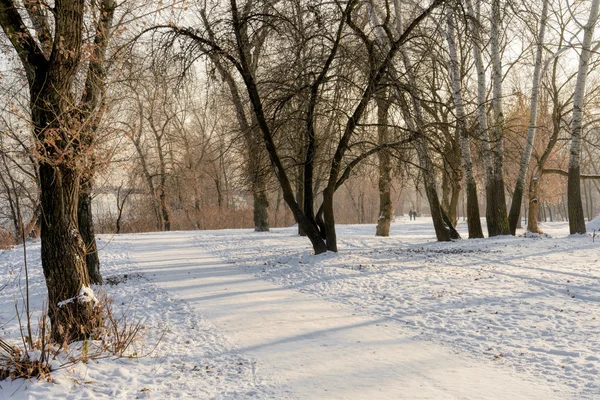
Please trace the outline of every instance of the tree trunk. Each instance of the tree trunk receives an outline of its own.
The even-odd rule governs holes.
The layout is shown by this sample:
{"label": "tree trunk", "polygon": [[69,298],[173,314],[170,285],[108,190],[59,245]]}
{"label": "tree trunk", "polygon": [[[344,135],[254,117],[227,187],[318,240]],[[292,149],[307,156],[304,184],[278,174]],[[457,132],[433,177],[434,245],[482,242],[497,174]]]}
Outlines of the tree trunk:
{"label": "tree trunk", "polygon": [[88,126],[97,126],[88,119],[99,103],[89,98],[96,96],[100,91],[87,91],[92,86],[99,87],[101,75],[96,69],[104,60],[99,54],[105,47],[107,36],[103,24],[111,18],[111,9],[115,5],[110,1],[103,1],[99,9],[100,18],[96,23],[96,36],[90,58],[88,75],[92,80],[86,79],[83,100],[78,103],[72,96],[78,91],[75,85],[77,72],[81,70],[84,41],[84,15],[87,6],[85,0],[54,0],[51,12],[54,21],[47,20],[31,2],[24,2],[36,34],[36,39],[23,20],[13,1],[3,1],[0,7],[0,24],[19,57],[28,80],[32,121],[39,161],[41,224],[41,261],[48,291],[48,314],[50,319],[52,341],[63,344],[89,337],[102,322],[99,314],[95,308],[95,299],[91,290],[85,258],[85,244],[78,230],[78,207],[82,170],[87,163],[87,157],[93,153],[92,143],[85,137]]}
{"label": "tree trunk", "polygon": [[99,324],[94,312],[93,302],[82,302],[79,297],[82,289],[90,285],[85,260],[85,245],[78,232],[77,209],[79,186],[79,177],[77,172],[66,168],[55,168],[43,162],[40,166],[40,176],[42,188],[41,200],[43,209],[41,254],[43,270],[47,285],[49,312],[52,339],[58,343],[77,341],[88,337]]}
{"label": "tree trunk", "polygon": [[449,213],[450,207],[451,196],[450,179],[450,173],[449,171],[451,167],[447,159],[449,158],[451,151],[451,146],[445,146],[444,151],[443,163],[442,176],[442,181],[441,185],[442,193],[441,197],[442,207],[445,212]]}
{"label": "tree trunk", "polygon": [[334,210],[333,203],[334,192],[330,187],[326,187],[323,192],[323,206],[324,214],[323,212],[324,231],[326,242],[327,250],[337,252],[337,244],[335,226]]}
{"label": "tree trunk", "polygon": [[588,222],[592,220],[594,217],[594,205],[593,200],[592,183],[588,181],[587,185],[589,202],[588,200],[588,210],[589,208],[588,217]]}
{"label": "tree trunk", "polygon": [[249,160],[249,169],[253,199],[253,211],[255,232],[268,232],[270,228],[269,222],[268,209],[269,203],[267,197],[266,179],[265,172],[261,167],[265,163],[262,162],[264,150],[260,142],[259,133],[253,130],[250,134],[246,134],[246,141],[251,149],[248,154]]}
{"label": "tree trunk", "polygon": [[161,183],[161,188],[159,194],[159,200],[161,216],[163,223],[163,231],[171,231],[171,225],[170,216],[167,204],[166,197],[165,189]]}
{"label": "tree trunk", "polygon": [[528,220],[527,231],[534,233],[542,233],[539,228],[538,224],[539,204],[538,196],[539,192],[539,179],[536,179],[535,174],[530,181],[528,199],[529,197],[529,203]]}
{"label": "tree trunk", "polygon": [[162,145],[162,136],[159,136],[157,132],[154,128],[154,126],[152,126],[156,139],[157,149],[159,160],[159,165],[160,177],[158,191],[158,197],[161,217],[162,219],[162,226],[164,231],[171,231],[171,224],[170,215],[167,202],[166,195],[166,179],[167,175],[166,168],[166,163],[164,155],[164,151]]}
{"label": "tree trunk", "polygon": [[[376,236],[389,236],[391,222],[393,209],[391,197],[391,165],[389,153],[385,150],[378,152],[379,166],[379,215],[376,230]],[[387,129],[388,120],[389,102],[387,93],[382,93],[382,95],[376,97],[378,113],[378,135],[379,145],[383,144],[388,142],[388,127]]]}
{"label": "tree trunk", "polygon": [[526,176],[534,144],[536,131],[541,69],[542,69],[542,56],[547,18],[549,0],[544,0],[537,43],[535,64],[531,96],[530,115],[525,147],[522,155],[518,174],[509,214],[509,227],[512,235],[515,235],[517,226],[520,224],[520,213]]}
{"label": "tree trunk", "polygon": [[[458,179],[453,179],[451,182],[451,194],[450,201],[448,205],[448,210],[447,214],[449,219],[451,222],[453,227],[456,227],[458,220],[458,213],[459,215],[458,209],[461,191],[461,184]],[[460,176],[458,173],[456,178]]]}
{"label": "tree trunk", "polygon": [[487,198],[487,206],[488,230],[489,236],[505,235],[510,234],[507,212],[503,172],[503,164],[504,140],[503,136],[504,120],[502,101],[503,100],[502,85],[503,75],[500,54],[501,50],[500,45],[500,33],[502,28],[501,17],[501,9],[500,0],[492,0],[490,40],[492,67],[492,106],[494,118],[492,155],[493,163],[492,167],[493,173],[491,185],[491,198]]}
{"label": "tree trunk", "polygon": [[472,164],[468,134],[465,125],[465,113],[463,103],[459,67],[454,34],[454,21],[451,7],[447,7],[446,11],[447,13],[448,30],[447,39],[449,47],[450,61],[450,66],[449,66],[452,84],[452,91],[456,112],[458,134],[460,138],[461,156],[466,178],[467,202],[467,211],[469,238],[484,238],[480,220],[476,183],[474,178]]}
{"label": "tree trunk", "polygon": [[432,218],[436,235],[438,241],[450,241],[453,239],[449,228],[444,221],[443,213],[444,213],[440,203],[435,183],[433,164],[429,156],[427,148],[427,143],[426,139],[423,135],[419,135],[415,145],[421,169],[425,191],[429,202]]}
{"label": "tree trunk", "polygon": [[255,230],[257,232],[269,232],[269,224],[268,211],[267,211],[269,204],[266,193],[265,187],[259,183],[253,186],[253,206]]}
{"label": "tree trunk", "polygon": [[571,137],[571,142],[568,181],[568,202],[569,224],[571,234],[586,234],[586,229],[581,195],[580,170],[581,136],[582,136],[583,114],[585,87],[588,73],[589,61],[591,53],[591,44],[598,16],[600,0],[592,0],[591,8],[589,18],[584,30],[584,36],[580,56],[579,68],[573,98],[573,111]]}
{"label": "tree trunk", "polygon": [[[483,62],[481,46],[483,42],[480,33],[480,27],[474,23],[470,23],[470,31],[473,39],[473,52],[474,60],[477,72],[477,82],[478,104],[477,109],[479,136],[482,144],[481,157],[483,161],[486,180],[486,218],[489,236],[497,235],[499,222],[495,205],[498,185],[496,181],[497,175],[494,164],[492,161],[492,148],[489,144],[493,141],[490,137],[488,129],[489,127],[487,115],[487,94],[486,71]],[[466,0],[465,4],[472,20],[475,21],[480,21],[479,1],[477,4],[477,12],[474,11],[471,0]],[[499,47],[497,35],[496,34],[495,46]],[[499,62],[499,56],[497,51],[496,55],[497,65]],[[500,69],[500,80],[501,78],[501,65],[499,65]],[[502,188],[502,196],[504,196],[504,192]],[[495,102],[496,106],[500,103]],[[498,87],[501,92],[501,86]],[[495,75],[497,79],[499,75]]]}
{"label": "tree trunk", "polygon": [[92,211],[91,186],[91,182],[87,179],[83,179],[79,195],[78,204],[78,225],[80,234],[85,245],[85,257],[90,283],[100,285],[104,283],[100,272],[100,264],[95,237]]}
{"label": "tree trunk", "polygon": [[[301,164],[297,168],[296,185],[296,189],[295,198],[297,203],[302,206],[303,210],[305,206],[304,193],[304,168]],[[306,236],[306,233],[298,223],[298,236]]]}

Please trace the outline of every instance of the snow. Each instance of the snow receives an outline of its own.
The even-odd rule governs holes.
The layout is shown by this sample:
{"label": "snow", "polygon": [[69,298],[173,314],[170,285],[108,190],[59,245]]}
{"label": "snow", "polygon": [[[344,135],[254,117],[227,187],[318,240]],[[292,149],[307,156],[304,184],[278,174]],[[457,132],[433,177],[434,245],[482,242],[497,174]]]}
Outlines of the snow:
{"label": "snow", "polygon": [[76,300],[80,302],[80,303],[84,303],[93,302],[95,307],[99,301],[95,296],[93,289],[88,286],[83,285],[78,294],[78,296],[61,301],[57,305],[61,307],[67,304],[71,303]]}
{"label": "snow", "polygon": [[586,226],[588,232],[592,231],[600,231],[600,215],[598,215],[589,222],[588,223]]}
{"label": "snow", "polygon": [[[375,225],[338,226],[339,252],[313,256],[307,239],[296,236],[296,228],[274,229],[269,233],[256,233],[250,230],[202,231],[103,236],[99,245],[106,291],[114,300],[114,307],[127,313],[130,319],[143,321],[144,331],[127,358],[91,361],[54,372],[55,382],[1,381],[0,398],[220,398],[224,399],[347,398],[408,399],[563,398],[593,399],[600,396],[600,310],[600,244],[589,235],[568,236],[568,223],[550,223],[540,226],[547,235],[532,237],[504,237],[436,243],[430,218],[399,218],[392,225],[390,238],[374,237]],[[14,298],[20,299],[22,252],[21,248],[0,252],[0,296],[0,323],[2,338],[19,339],[14,312]],[[39,242],[27,245],[33,309],[40,310],[46,290],[39,262]],[[460,223],[458,229],[465,238],[467,225]]]}

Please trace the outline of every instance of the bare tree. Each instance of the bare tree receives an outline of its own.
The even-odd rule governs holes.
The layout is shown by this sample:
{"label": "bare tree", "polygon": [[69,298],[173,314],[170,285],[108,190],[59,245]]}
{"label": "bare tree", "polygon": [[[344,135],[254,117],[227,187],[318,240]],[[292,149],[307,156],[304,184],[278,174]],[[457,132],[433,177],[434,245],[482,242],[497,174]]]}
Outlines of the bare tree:
{"label": "bare tree", "polygon": [[[12,0],[3,0],[0,4],[0,25],[18,55],[26,74],[29,86],[32,123],[40,159],[39,163],[42,213],[42,264],[48,290],[52,338],[59,343],[76,340],[89,336],[98,325],[98,315],[94,311],[94,303],[87,297],[90,280],[85,260],[86,246],[79,232],[77,212],[83,165],[92,150],[83,135],[92,121],[84,106],[74,99],[76,75],[83,62],[85,0],[56,0],[52,11],[41,1],[25,1],[23,6],[33,24],[34,36],[19,12],[17,4]],[[54,37],[51,33],[49,15],[53,15]]]}
{"label": "bare tree", "polygon": [[537,121],[537,116],[541,78],[542,66],[542,58],[546,26],[548,19],[548,1],[544,0],[540,19],[539,32],[537,37],[535,63],[534,71],[532,79],[532,85],[529,123],[526,140],[526,144],[521,158],[517,180],[514,191],[509,216],[509,225],[511,234],[515,235],[517,226],[520,219],[521,206],[524,189],[525,180],[535,140]]}
{"label": "bare tree", "polygon": [[450,60],[449,66],[452,83],[452,92],[454,100],[456,112],[458,135],[459,133],[463,167],[466,175],[467,207],[469,238],[483,238],[483,232],[481,226],[477,193],[477,188],[473,172],[468,132],[466,126],[460,78],[458,58],[456,49],[454,19],[452,7],[446,7],[447,25],[448,29],[447,34],[447,38]]}
{"label": "bare tree", "polygon": [[580,180],[581,170],[580,162],[581,154],[581,142],[583,119],[583,112],[586,81],[588,74],[589,61],[591,56],[591,48],[594,31],[597,22],[600,4],[600,0],[592,0],[588,21],[585,26],[582,27],[584,34],[580,55],[579,66],[573,100],[573,112],[571,130],[571,143],[569,167],[568,182],[568,209],[570,234],[584,234],[586,230],[583,207],[581,197],[581,184]]}

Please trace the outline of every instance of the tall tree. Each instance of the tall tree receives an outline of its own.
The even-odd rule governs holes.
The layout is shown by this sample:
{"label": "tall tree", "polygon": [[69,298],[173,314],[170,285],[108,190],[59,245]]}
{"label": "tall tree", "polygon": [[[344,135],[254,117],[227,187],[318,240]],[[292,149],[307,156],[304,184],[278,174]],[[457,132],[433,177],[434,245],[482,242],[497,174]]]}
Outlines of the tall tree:
{"label": "tall tree", "polygon": [[447,26],[447,38],[449,53],[449,67],[452,85],[452,94],[454,101],[456,113],[456,120],[457,130],[460,137],[461,157],[465,173],[467,197],[467,209],[469,238],[484,238],[480,220],[478,199],[477,194],[477,188],[473,172],[469,138],[466,126],[461,84],[460,80],[459,65],[455,40],[455,26],[453,10],[450,6],[446,6]]}
{"label": "tall tree", "polygon": [[535,139],[537,123],[537,117],[539,97],[542,66],[542,58],[545,33],[548,17],[548,0],[543,0],[542,12],[540,17],[539,32],[537,37],[535,62],[534,71],[532,79],[532,85],[529,123],[526,138],[526,142],[521,159],[516,183],[509,214],[509,225],[511,234],[515,235],[520,216],[521,205],[522,201],[526,176],[532,152]]}
{"label": "tall tree", "polygon": [[[255,231],[260,232],[269,231],[268,207],[269,203],[267,197],[267,175],[265,171],[265,152],[261,142],[260,131],[253,115],[248,115],[238,83],[230,66],[217,54],[205,49],[211,61],[216,68],[229,90],[239,128],[243,136],[247,151],[245,155],[247,159],[245,164],[253,198],[253,212]],[[261,32],[253,37],[251,60],[250,65],[255,74],[258,67],[260,58],[269,29],[268,23],[260,27]],[[200,16],[209,38],[215,40],[215,35],[206,15],[206,9],[201,9]],[[243,36],[248,36],[248,24],[242,27],[245,31]],[[246,8],[251,8],[253,2],[249,0]],[[264,12],[268,11],[269,5],[266,3]]]}
{"label": "tall tree", "polygon": [[[48,291],[48,302],[52,339],[59,342],[79,340],[92,334],[98,323],[98,316],[94,309],[93,293],[89,287],[90,281],[85,259],[86,246],[79,232],[78,221],[78,207],[82,170],[92,150],[82,134],[91,122],[79,103],[74,97],[77,73],[83,62],[85,0],[56,0],[51,10],[43,1],[25,1],[24,5],[34,26],[35,37],[27,27],[14,0],[0,0],[0,25],[17,53],[26,74],[29,87],[31,117],[39,155],[42,217],[41,248],[42,265]],[[53,24],[47,19],[50,14],[54,17]],[[54,36],[49,28],[54,25]]]}
{"label": "tall tree", "polygon": [[[399,103],[406,123],[410,131],[416,132],[417,136],[414,145],[418,158],[426,194],[430,208],[435,231],[438,241],[449,241],[460,237],[445,213],[439,201],[435,171],[428,147],[428,140],[426,135],[425,122],[422,110],[421,98],[418,93],[418,86],[412,61],[408,49],[404,46],[399,50],[406,74],[408,83],[405,91],[401,91],[396,85],[397,93],[396,99]],[[397,31],[402,33],[403,27],[401,1],[395,0],[394,5],[395,10]]]}
{"label": "tall tree", "polygon": [[492,0],[491,10],[490,45],[492,68],[492,106],[494,121],[492,132],[492,169],[491,182],[486,183],[491,186],[491,191],[486,199],[487,204],[486,217],[489,236],[504,235],[510,234],[505,196],[504,177],[504,143],[503,80],[503,72],[501,56],[502,14],[501,0]]}
{"label": "tall tree", "polygon": [[592,53],[591,48],[593,36],[599,13],[600,0],[592,0],[589,16],[587,23],[582,27],[584,34],[579,61],[579,66],[573,100],[573,110],[571,130],[571,141],[570,156],[568,176],[568,204],[569,226],[571,234],[582,234],[586,233],[586,229],[581,194],[581,184],[580,180],[581,170],[580,162],[581,154],[581,139],[583,128],[583,114],[586,80],[587,80],[590,58]]}

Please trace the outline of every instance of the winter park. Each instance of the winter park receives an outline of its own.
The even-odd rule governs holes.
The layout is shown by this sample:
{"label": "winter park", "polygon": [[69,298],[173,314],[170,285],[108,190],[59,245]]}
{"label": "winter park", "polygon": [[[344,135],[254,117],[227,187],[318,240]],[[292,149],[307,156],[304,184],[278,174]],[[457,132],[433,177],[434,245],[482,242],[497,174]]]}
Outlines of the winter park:
{"label": "winter park", "polygon": [[600,63],[599,0],[425,0],[0,0],[0,399],[600,399]]}

